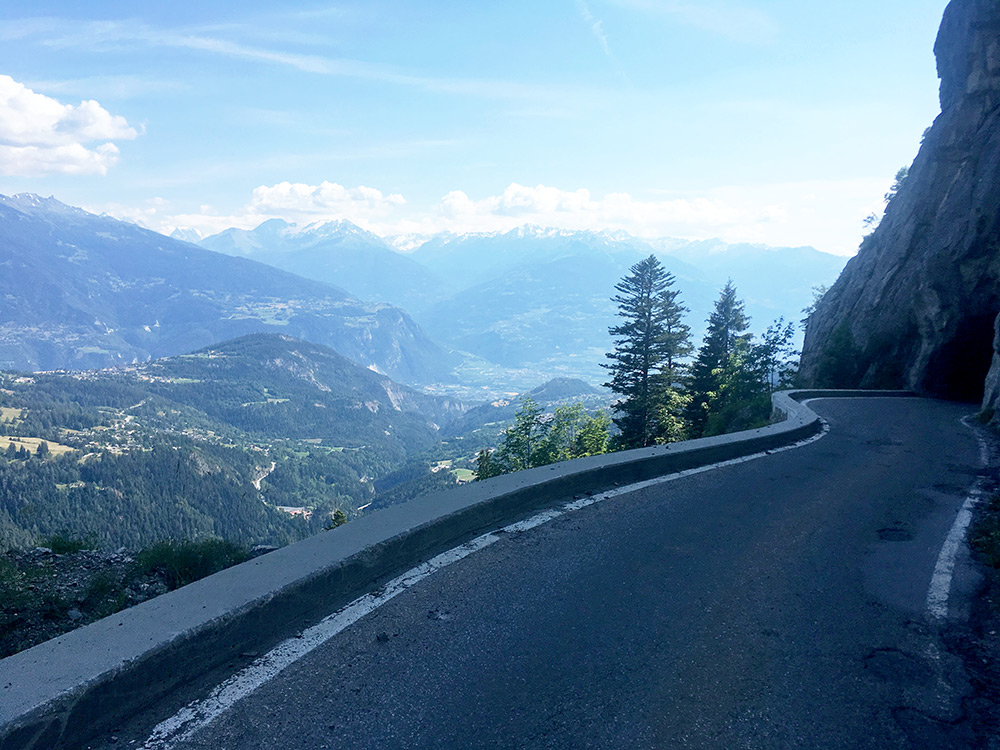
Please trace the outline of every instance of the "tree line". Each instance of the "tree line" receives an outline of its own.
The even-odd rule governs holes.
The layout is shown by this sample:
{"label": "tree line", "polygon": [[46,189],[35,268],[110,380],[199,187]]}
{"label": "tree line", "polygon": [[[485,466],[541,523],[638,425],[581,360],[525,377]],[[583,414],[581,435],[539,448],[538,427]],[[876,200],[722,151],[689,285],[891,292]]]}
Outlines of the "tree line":
{"label": "tree line", "polygon": [[749,331],[750,320],[731,280],[723,288],[708,319],[705,336],[695,352],[689,326],[683,322],[688,309],[681,303],[679,291],[673,288],[675,279],[653,255],[635,264],[615,288],[620,324],[609,329],[615,343],[606,366],[612,376],[605,385],[619,396],[614,421],[620,432],[613,441],[618,449],[636,448],[754,428],[766,423],[770,415],[770,395],[775,390],[790,386],[796,373],[793,347],[794,325],[778,318],[757,341]]}
{"label": "tree line", "polygon": [[[620,323],[609,328],[614,349],[605,356],[611,361],[602,365],[611,375],[604,385],[617,394],[612,420],[604,413],[588,416],[580,404],[558,408],[549,416],[527,398],[496,450],[482,449],[477,456],[477,479],[605,451],[631,449],[760,427],[770,419],[770,393],[791,385],[795,377],[794,326],[779,317],[757,341],[749,331],[750,320],[731,280],[724,286],[707,321],[707,331],[696,351],[678,290],[674,289],[675,277],[652,255],[632,266],[614,289]],[[611,421],[618,433],[610,436]]]}
{"label": "tree line", "polygon": [[523,398],[512,426],[506,430],[500,444],[495,450],[484,448],[477,454],[475,475],[478,480],[570,459],[605,453],[608,449],[611,419],[603,410],[589,416],[580,403],[556,407],[552,414],[547,414],[532,398]]}

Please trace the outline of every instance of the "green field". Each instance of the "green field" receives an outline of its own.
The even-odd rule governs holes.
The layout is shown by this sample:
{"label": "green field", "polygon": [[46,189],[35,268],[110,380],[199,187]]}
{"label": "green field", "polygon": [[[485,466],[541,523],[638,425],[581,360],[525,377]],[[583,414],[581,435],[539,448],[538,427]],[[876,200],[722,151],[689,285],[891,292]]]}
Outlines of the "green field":
{"label": "green field", "polygon": [[[36,453],[39,444],[43,442],[40,438],[30,437],[12,437],[0,436],[0,452],[5,451],[12,442],[16,447],[24,446],[30,453]],[[51,455],[61,455],[73,451],[71,447],[50,441],[44,441],[48,443],[49,450]]]}

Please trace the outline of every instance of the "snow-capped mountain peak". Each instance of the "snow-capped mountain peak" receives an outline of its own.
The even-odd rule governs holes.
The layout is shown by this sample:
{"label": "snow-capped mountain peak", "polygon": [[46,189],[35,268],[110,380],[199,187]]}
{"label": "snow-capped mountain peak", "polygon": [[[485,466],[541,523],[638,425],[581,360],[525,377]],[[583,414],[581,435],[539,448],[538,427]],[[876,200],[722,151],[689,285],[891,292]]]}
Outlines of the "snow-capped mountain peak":
{"label": "snow-capped mountain peak", "polygon": [[86,216],[87,212],[81,209],[64,204],[52,196],[46,198],[33,193],[20,193],[12,196],[0,195],[0,203],[23,213],[34,215],[53,214]]}
{"label": "snow-capped mountain peak", "polygon": [[369,238],[381,239],[346,219],[337,219],[333,220],[323,220],[311,223],[304,227],[297,233],[303,236],[310,235],[320,238],[336,238],[348,236],[362,236]]}
{"label": "snow-capped mountain peak", "polygon": [[183,228],[179,227],[174,229],[168,237],[191,243],[196,244],[205,237],[200,231],[194,228]]}

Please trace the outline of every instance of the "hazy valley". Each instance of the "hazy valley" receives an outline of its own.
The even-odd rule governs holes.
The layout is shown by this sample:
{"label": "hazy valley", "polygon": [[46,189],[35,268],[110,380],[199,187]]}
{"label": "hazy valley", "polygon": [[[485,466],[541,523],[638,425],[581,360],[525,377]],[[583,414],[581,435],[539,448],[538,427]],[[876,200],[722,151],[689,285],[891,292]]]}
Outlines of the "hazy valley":
{"label": "hazy valley", "polygon": [[[732,277],[747,306],[756,334],[779,317],[797,322],[813,298],[813,287],[833,283],[847,259],[808,248],[772,248],[756,245],[728,245],[720,241],[645,240],[620,232],[576,232],[525,226],[511,232],[382,239],[344,220],[300,227],[273,219],[251,231],[231,229],[198,242],[208,249],[264,262],[309,278],[347,289],[364,299],[402,306],[429,336],[456,356],[455,381],[497,393],[527,390],[552,377],[578,377],[598,386],[606,377],[601,365],[608,347],[607,329],[615,323],[616,309],[611,300],[614,284],[632,265],[653,253],[675,277],[693,329],[699,332],[721,287]],[[407,253],[394,249],[405,240]]]}
{"label": "hazy valley", "polygon": [[337,510],[348,517],[472,477],[477,450],[499,444],[525,393],[545,410],[580,403],[590,415],[609,408],[613,396],[603,387],[609,327],[617,321],[613,285],[638,261],[652,254],[674,275],[695,338],[726,278],[745,284],[746,307],[758,332],[778,316],[797,321],[817,285],[832,282],[844,260],[809,248],[778,248],[668,239],[647,241],[621,233],[572,232],[528,227],[505,233],[413,237],[384,239],[342,220],[299,228],[273,219],[251,231],[231,229],[193,244],[28,194],[0,198],[0,264],[0,370],[6,373],[0,397],[0,450],[4,451],[0,538],[6,546],[26,545],[53,533],[92,538],[103,547],[145,544],[164,538],[225,537],[248,543],[285,543],[324,528]]}

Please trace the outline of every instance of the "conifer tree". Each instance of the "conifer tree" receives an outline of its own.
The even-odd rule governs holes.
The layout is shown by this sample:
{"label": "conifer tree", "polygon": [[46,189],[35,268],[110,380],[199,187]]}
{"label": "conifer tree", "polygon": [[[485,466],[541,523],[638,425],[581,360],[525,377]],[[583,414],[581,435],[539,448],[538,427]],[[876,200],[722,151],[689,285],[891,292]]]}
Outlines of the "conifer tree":
{"label": "conifer tree", "polygon": [[543,412],[540,406],[530,397],[523,397],[513,425],[506,431],[503,442],[492,457],[492,461],[497,464],[501,474],[524,470],[535,466],[538,450],[548,431],[548,424],[540,419]]}
{"label": "conifer tree", "polygon": [[860,380],[859,363],[861,351],[855,342],[849,324],[845,321],[833,330],[827,341],[820,358],[815,379],[815,386],[822,388],[853,388],[858,386]]}
{"label": "conifer tree", "polygon": [[691,367],[688,389],[691,399],[686,409],[689,437],[695,438],[703,435],[708,417],[709,405],[714,394],[719,391],[724,372],[732,355],[748,345],[751,336],[745,333],[750,322],[744,311],[744,302],[737,298],[735,285],[729,280],[722,290],[708,321],[708,328],[702,344]]}
{"label": "conifer tree", "polygon": [[665,344],[665,360],[660,372],[667,386],[675,387],[682,381],[687,369],[686,359],[690,356],[694,348],[690,340],[690,327],[683,322],[683,317],[690,309],[681,305],[678,299],[680,292],[670,288],[675,278],[668,272],[669,281],[663,295],[664,316],[663,333]]}
{"label": "conifer tree", "polygon": [[496,476],[501,473],[501,467],[497,466],[492,459],[493,451],[487,448],[482,448],[477,455],[476,461],[475,480],[480,481]]}
{"label": "conifer tree", "polygon": [[572,452],[573,457],[582,457],[602,454],[607,452],[611,420],[604,411],[599,411],[592,416],[588,417],[576,435]]}
{"label": "conifer tree", "polygon": [[651,255],[630,268],[630,272],[614,287],[619,293],[612,298],[619,308],[618,315],[624,319],[622,323],[609,329],[616,348],[606,356],[613,362],[602,365],[611,372],[611,380],[604,385],[623,397],[614,407],[618,415],[613,419],[621,433],[617,442],[624,448],[644,447],[676,438],[676,434],[663,428],[664,418],[672,416],[663,412],[677,401],[667,396],[674,391],[679,374],[680,360],[690,352],[689,330],[681,320],[686,309],[678,302],[678,291],[671,289],[675,280],[672,274],[665,270],[655,256]]}

